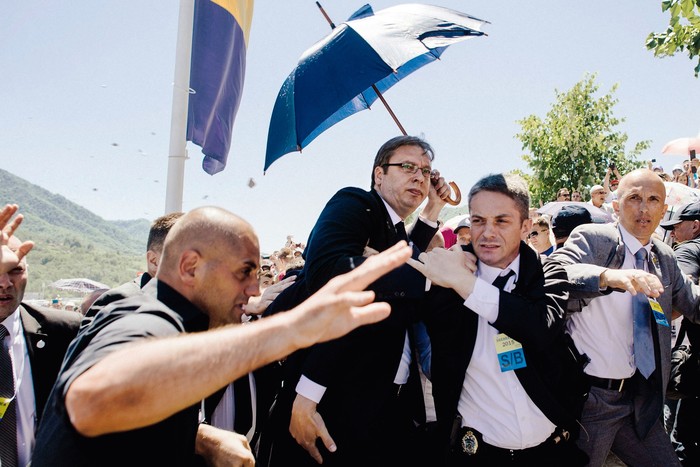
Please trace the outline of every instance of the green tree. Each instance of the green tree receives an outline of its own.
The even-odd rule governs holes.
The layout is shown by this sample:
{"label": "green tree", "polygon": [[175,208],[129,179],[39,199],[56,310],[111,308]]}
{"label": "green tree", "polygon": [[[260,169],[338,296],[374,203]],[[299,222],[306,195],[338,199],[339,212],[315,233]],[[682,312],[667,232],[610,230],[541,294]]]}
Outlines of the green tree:
{"label": "green tree", "polygon": [[609,93],[598,98],[594,96],[599,87],[595,82],[596,74],[588,74],[565,93],[555,90],[556,100],[544,120],[534,114],[518,121],[523,131],[515,136],[522,142],[522,148],[528,152],[522,156],[533,173],[523,175],[528,182],[533,203],[553,201],[558,188],[585,190],[596,184],[601,184],[608,165],[614,161],[621,175],[642,165],[635,158],[650,145],[649,141],[637,142],[630,154],[624,154],[628,136],[615,128],[625,119],[613,117],[613,108],[618,101],[613,95],[618,86],[614,84]]}
{"label": "green tree", "polygon": [[700,72],[700,0],[666,0],[661,2],[663,12],[669,11],[671,15],[668,28],[662,33],[650,33],[647,38],[646,46],[648,50],[653,50],[655,56],[661,57],[672,56],[677,52],[687,51],[690,61],[697,57],[697,64],[694,69],[694,74],[697,79]]}

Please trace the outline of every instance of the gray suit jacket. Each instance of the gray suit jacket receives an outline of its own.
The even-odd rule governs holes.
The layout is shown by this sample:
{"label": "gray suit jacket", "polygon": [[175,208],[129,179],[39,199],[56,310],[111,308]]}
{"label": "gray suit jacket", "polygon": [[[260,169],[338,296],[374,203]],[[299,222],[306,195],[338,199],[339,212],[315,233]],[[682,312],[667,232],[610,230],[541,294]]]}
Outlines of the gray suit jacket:
{"label": "gray suit jacket", "polygon": [[[568,307],[570,312],[578,312],[593,299],[613,292],[612,288],[601,292],[599,288],[599,278],[604,269],[619,269],[623,265],[626,249],[617,226],[613,224],[584,224],[573,231],[564,247],[555,251],[548,259],[563,265],[568,275],[570,300]],[[648,262],[648,271],[656,275],[664,286],[664,292],[657,298],[670,324],[672,309],[677,310],[693,322],[700,321],[700,287],[696,286],[680,269],[672,250],[668,245],[656,239],[652,239],[652,247]],[[635,415],[637,431],[643,438],[660,415],[670,371],[671,351],[671,334],[670,327],[657,325],[655,340],[657,370],[650,379],[649,388],[641,388],[635,398]]]}

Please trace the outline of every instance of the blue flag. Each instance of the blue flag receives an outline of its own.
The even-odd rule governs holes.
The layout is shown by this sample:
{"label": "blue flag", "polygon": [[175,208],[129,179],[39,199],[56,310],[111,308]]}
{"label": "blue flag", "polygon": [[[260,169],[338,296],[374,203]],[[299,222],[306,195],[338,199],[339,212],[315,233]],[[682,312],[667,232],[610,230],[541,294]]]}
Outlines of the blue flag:
{"label": "blue flag", "polygon": [[244,81],[246,58],[246,52],[253,12],[253,0],[196,0],[194,14],[190,80],[191,92],[189,98],[187,129],[187,140],[201,147],[205,156],[202,164],[204,171],[212,175],[221,171],[225,168],[231,142],[233,124],[240,102]]}

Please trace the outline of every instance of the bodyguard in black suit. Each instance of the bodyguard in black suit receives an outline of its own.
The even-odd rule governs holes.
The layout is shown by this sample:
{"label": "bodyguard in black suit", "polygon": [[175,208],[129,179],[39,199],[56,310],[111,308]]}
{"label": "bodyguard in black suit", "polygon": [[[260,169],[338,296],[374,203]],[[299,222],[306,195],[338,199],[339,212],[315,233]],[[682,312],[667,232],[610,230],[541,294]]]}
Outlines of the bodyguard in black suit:
{"label": "bodyguard in black suit", "polygon": [[573,442],[577,432],[576,412],[580,409],[585,391],[568,385],[583,380],[582,372],[567,360],[564,320],[567,297],[567,280],[563,268],[551,264],[545,278],[539,256],[521,240],[531,229],[531,221],[528,217],[529,198],[525,182],[517,176],[490,175],[477,182],[469,194],[472,242],[464,250],[435,250],[409,262],[433,281],[427,299],[424,316],[432,344],[432,381],[439,437],[444,453],[435,453],[435,465],[446,458],[448,465],[492,466],[497,465],[583,465],[586,460]]}
{"label": "bodyguard in black suit", "polygon": [[[376,293],[376,300],[388,301],[392,306],[391,316],[382,322],[353,332],[344,337],[292,355],[286,361],[284,387],[278,398],[272,421],[273,430],[272,465],[317,465],[311,456],[327,465],[382,465],[408,454],[411,442],[402,433],[411,423],[409,410],[397,410],[400,404],[398,396],[408,374],[406,359],[401,370],[408,326],[415,318],[413,302],[424,293],[424,277],[405,264],[368,287]],[[441,178],[431,185],[432,148],[420,138],[405,136],[392,139],[380,148],[373,165],[372,190],[368,192],[357,188],[342,188],[326,205],[311,233],[304,254],[305,266],[295,285],[284,291],[271,306],[271,310],[284,310],[320,288],[333,277],[353,269],[363,261],[368,251],[383,251],[406,236],[402,221],[428,197],[428,202],[411,234],[415,249],[423,252],[438,229],[437,217],[450,190]]]}
{"label": "bodyguard in black suit", "polygon": [[[0,342],[0,352],[5,348],[11,350],[13,364],[14,386],[17,395],[4,412],[1,422],[5,425],[12,417],[17,429],[15,450],[11,449],[11,439],[2,439],[2,465],[13,465],[5,456],[13,456],[18,465],[27,465],[31,458],[31,450],[34,443],[34,436],[49,394],[58,374],[66,349],[78,331],[82,316],[75,312],[32,306],[22,303],[28,277],[26,260],[22,258],[13,268],[0,273],[0,325],[9,332]],[[12,249],[18,249],[22,243],[13,235],[6,244]],[[31,385],[21,383],[31,375]],[[3,373],[0,378],[7,377]],[[23,340],[25,345],[19,345]]]}

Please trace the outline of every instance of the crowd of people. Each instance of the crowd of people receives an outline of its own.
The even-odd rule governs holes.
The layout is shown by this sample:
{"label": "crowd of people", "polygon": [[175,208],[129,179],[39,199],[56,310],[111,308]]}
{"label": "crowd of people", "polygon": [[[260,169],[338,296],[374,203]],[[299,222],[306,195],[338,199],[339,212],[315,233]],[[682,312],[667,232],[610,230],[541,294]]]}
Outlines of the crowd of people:
{"label": "crowd of people", "polygon": [[[292,239],[271,255],[262,255],[252,225],[229,211],[211,206],[165,215],[153,222],[146,252],[148,271],[140,278],[92,298],[85,314],[28,305],[21,301],[28,277],[27,256],[34,245],[15,236],[23,220],[16,205],[8,204],[0,213],[0,466],[111,465],[304,465],[603,466],[611,452],[627,465],[698,465],[697,398],[672,404],[666,399],[674,325],[682,322],[689,340],[696,339],[700,308],[700,202],[680,208],[667,220],[665,180],[650,167],[622,175],[612,166],[600,184],[588,188],[590,209],[583,205],[585,192],[562,188],[555,199],[564,205],[551,217],[533,210],[526,181],[514,174],[485,174],[468,192],[469,215],[448,229],[438,219],[451,190],[432,165],[435,155],[430,144],[418,137],[400,136],[387,141],[375,155],[370,189],[343,187],[326,203],[305,244]],[[593,222],[591,208],[611,212],[611,222]],[[676,249],[660,238],[658,229],[669,231]],[[403,222],[422,206],[412,226]]]}

